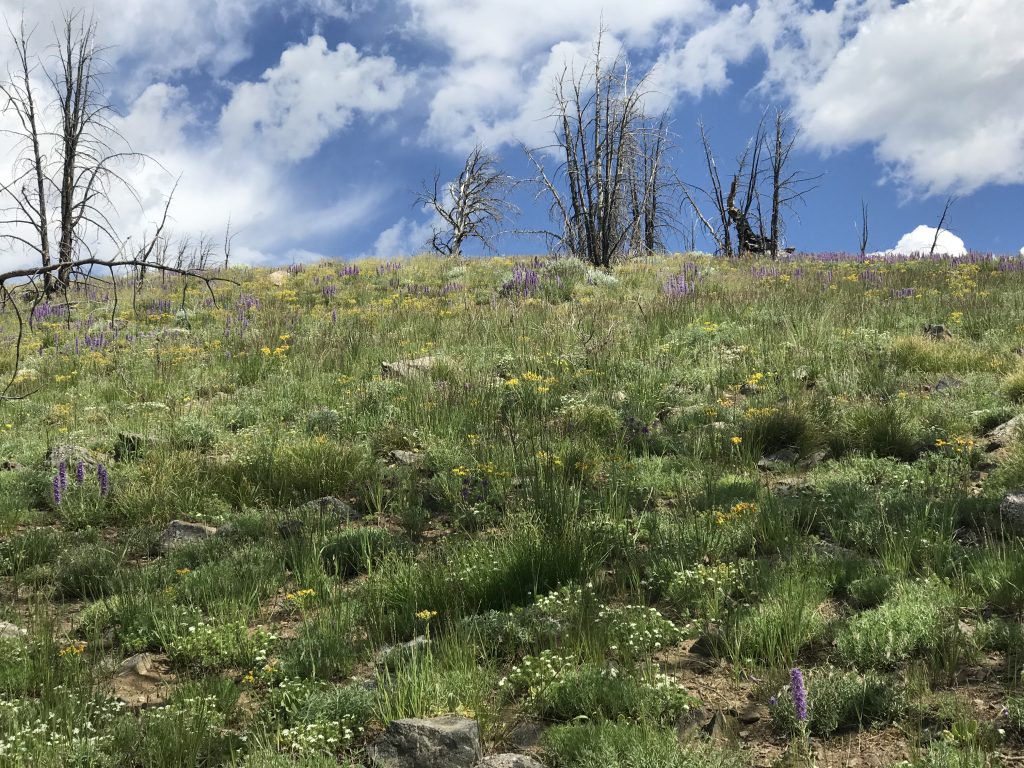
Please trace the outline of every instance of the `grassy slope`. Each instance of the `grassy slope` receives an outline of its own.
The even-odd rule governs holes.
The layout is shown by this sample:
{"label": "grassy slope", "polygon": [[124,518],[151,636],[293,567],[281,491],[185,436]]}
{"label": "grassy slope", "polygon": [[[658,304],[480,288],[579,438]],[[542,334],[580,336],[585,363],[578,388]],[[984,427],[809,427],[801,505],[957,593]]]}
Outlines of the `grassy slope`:
{"label": "grassy slope", "polygon": [[[512,277],[513,261],[363,263],[360,274],[340,276],[337,263],[306,267],[276,286],[266,271],[235,269],[216,306],[192,291],[180,316],[180,287],[151,278],[134,311],[122,308],[113,334],[105,296],[78,296],[73,318],[45,317],[31,333],[18,387],[32,397],[0,404],[0,456],[23,466],[0,472],[0,617],[30,629],[30,639],[0,642],[0,764],[69,765],[317,765],[360,760],[361,746],[379,725],[400,716],[472,711],[490,744],[509,743],[524,719],[552,724],[539,748],[551,764],[664,766],[770,764],[809,730],[820,764],[842,765],[855,752],[931,765],[986,765],[994,753],[1018,754],[1023,705],[1015,692],[1021,669],[1024,549],[1001,530],[997,509],[1003,492],[1024,482],[1024,454],[1015,446],[986,457],[980,435],[1017,412],[1024,275],[987,264],[759,264],[676,257],[622,266],[611,279],[570,264],[534,262],[541,284],[530,296],[500,288]],[[113,664],[143,649],[166,655],[175,680],[168,704],[134,712],[112,705],[106,686]],[[719,751],[689,727],[680,752],[674,727],[758,703],[772,713],[744,731],[744,752]],[[102,495],[92,467],[54,503],[47,447],[60,443],[88,448],[109,472],[109,494]],[[172,518],[221,526],[221,535],[160,557],[155,539]],[[811,720],[797,722],[787,684],[794,664],[808,673]],[[327,494],[348,501],[362,520],[350,523],[299,506]],[[380,363],[434,355],[429,374],[382,379]],[[382,646],[428,634],[429,650],[374,663]],[[934,341],[921,331],[925,323],[945,323],[953,338]],[[683,296],[663,286],[681,273],[695,289]],[[765,471],[756,462],[781,448],[793,454]],[[389,452],[414,450],[420,463],[403,467]],[[286,520],[302,520],[299,535],[281,536]],[[0,316],[0,334],[13,329],[9,311]]]}

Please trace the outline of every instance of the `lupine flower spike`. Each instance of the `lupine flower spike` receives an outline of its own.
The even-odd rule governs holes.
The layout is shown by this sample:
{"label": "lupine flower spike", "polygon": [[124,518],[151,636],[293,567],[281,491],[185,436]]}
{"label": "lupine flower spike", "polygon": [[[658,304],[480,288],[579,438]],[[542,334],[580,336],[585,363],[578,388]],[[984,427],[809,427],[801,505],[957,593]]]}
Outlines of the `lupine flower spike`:
{"label": "lupine flower spike", "polygon": [[792,668],[790,673],[792,694],[796,712],[797,719],[801,722],[806,722],[808,718],[808,713],[807,694],[803,674],[799,668]]}

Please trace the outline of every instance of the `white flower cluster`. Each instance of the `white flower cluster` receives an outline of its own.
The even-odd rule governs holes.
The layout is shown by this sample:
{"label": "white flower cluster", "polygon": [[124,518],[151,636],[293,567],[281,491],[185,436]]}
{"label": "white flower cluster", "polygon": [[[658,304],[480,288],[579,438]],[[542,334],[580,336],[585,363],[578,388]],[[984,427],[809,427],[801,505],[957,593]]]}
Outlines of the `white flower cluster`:
{"label": "white flower cluster", "polygon": [[626,605],[624,606],[606,606],[600,610],[595,621],[601,626],[609,642],[609,650],[619,657],[634,658],[675,645],[682,639],[683,631],[671,621],[665,618],[653,607]]}
{"label": "white flower cluster", "polygon": [[506,689],[514,695],[525,695],[531,699],[546,688],[562,679],[566,671],[578,667],[578,661],[574,656],[560,655],[549,649],[536,656],[526,656],[519,665],[512,668],[507,676],[499,680],[499,688]]}
{"label": "white flower cluster", "polygon": [[52,711],[44,717],[33,717],[37,710],[26,699],[10,699],[0,696],[0,720],[9,734],[0,737],[0,763],[27,765],[38,763],[57,764],[91,764],[98,760],[101,750],[111,742],[112,736],[101,733],[124,709],[124,703],[112,700],[91,701],[85,706],[84,716],[72,722],[62,720]]}
{"label": "white flower cluster", "polygon": [[300,724],[281,730],[279,736],[279,746],[281,750],[299,754],[333,754],[340,749],[350,745],[361,732],[362,728],[354,727],[347,716],[340,722],[323,722],[317,721]]}

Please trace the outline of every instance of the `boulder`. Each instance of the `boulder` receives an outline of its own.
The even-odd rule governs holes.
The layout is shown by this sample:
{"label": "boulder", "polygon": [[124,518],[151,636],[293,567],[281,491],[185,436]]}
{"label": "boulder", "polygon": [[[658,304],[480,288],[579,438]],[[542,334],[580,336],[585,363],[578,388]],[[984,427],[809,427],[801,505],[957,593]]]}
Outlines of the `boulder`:
{"label": "boulder", "polygon": [[216,535],[217,531],[215,527],[206,524],[176,520],[172,520],[160,535],[157,541],[157,548],[159,552],[166,553],[186,544],[206,539]]}
{"label": "boulder", "polygon": [[375,659],[377,666],[386,668],[391,671],[395,671],[396,667],[403,662],[426,653],[430,647],[430,640],[424,636],[418,636],[409,641],[382,648],[377,654]]}
{"label": "boulder", "polygon": [[26,630],[16,625],[6,621],[0,621],[0,639],[19,639],[24,638],[27,634]]}
{"label": "boulder", "polygon": [[277,270],[270,273],[268,277],[269,281],[275,286],[279,287],[284,285],[289,280],[289,273],[285,270]]}
{"label": "boulder", "polygon": [[374,768],[473,768],[482,759],[482,750],[479,725],[475,720],[456,716],[443,716],[425,719],[414,718],[392,721],[381,736],[368,748],[369,763]]}
{"label": "boulder", "polygon": [[985,443],[985,451],[991,452],[1007,446],[1014,440],[1019,430],[1024,424],[1024,414],[1021,414],[1003,423],[986,433],[984,437]]}
{"label": "boulder", "polygon": [[383,378],[406,378],[411,376],[424,374],[431,370],[437,363],[439,358],[435,356],[427,356],[419,358],[392,362],[381,362],[381,373]]}
{"label": "boulder", "polygon": [[118,461],[123,461],[137,456],[156,444],[153,438],[134,433],[123,432],[118,434],[114,448],[114,458]]}
{"label": "boulder", "polygon": [[772,471],[783,468],[796,462],[799,456],[795,450],[785,448],[764,457],[757,462],[758,469],[762,471]]}
{"label": "boulder", "polygon": [[174,677],[169,671],[170,665],[167,657],[161,654],[139,653],[123,661],[115,670],[111,685],[114,698],[132,707],[138,707],[159,705],[165,702],[167,690]]}
{"label": "boulder", "polygon": [[476,764],[475,768],[544,768],[544,766],[534,758],[524,755],[513,753],[503,753],[485,758]]}
{"label": "boulder", "polygon": [[57,468],[63,461],[71,470],[80,460],[89,467],[95,468],[104,458],[83,447],[64,444],[58,444],[49,448],[46,454],[46,459],[52,468]]}
{"label": "boulder", "polygon": [[1007,532],[1019,536],[1024,536],[1024,488],[1007,494],[1000,503],[999,512],[1001,521]]}

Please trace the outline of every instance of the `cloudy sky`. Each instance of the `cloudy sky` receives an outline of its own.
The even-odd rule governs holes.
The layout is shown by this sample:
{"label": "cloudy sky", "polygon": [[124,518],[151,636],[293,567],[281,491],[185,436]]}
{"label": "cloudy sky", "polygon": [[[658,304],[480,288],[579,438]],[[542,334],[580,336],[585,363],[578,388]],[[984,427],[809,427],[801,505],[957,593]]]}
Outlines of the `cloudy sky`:
{"label": "cloudy sky", "polygon": [[[117,213],[121,230],[139,239],[157,218],[165,195],[181,176],[171,212],[175,234],[221,236],[229,217],[236,232],[234,256],[253,263],[279,263],[328,257],[406,254],[420,249],[429,233],[429,217],[414,205],[414,194],[435,169],[451,178],[477,141],[496,152],[511,175],[530,174],[519,146],[548,144],[552,75],[588,52],[603,17],[609,46],[623,46],[636,68],[651,68],[652,102],[668,111],[674,136],[673,163],[684,180],[704,184],[695,121],[703,117],[725,168],[732,164],[766,105],[782,105],[798,119],[804,143],[794,165],[824,177],[791,219],[787,240],[803,250],[856,250],[861,198],[870,206],[871,249],[889,248],[919,224],[935,224],[947,194],[959,194],[949,225],[974,250],[1017,253],[1024,241],[1024,14],[1016,0],[458,0],[97,0],[82,6],[96,15],[108,72],[104,82],[119,113],[116,124],[134,149],[154,160],[128,170],[143,206],[124,200]],[[23,13],[43,56],[64,1],[0,2],[11,25]],[[543,225],[546,207],[521,193],[522,229]],[[499,242],[505,253],[539,252],[541,241],[508,235]],[[13,157],[9,144],[0,148],[0,172],[7,174]],[[5,245],[0,266],[24,259]],[[3,40],[0,57],[9,61],[12,45]]]}

